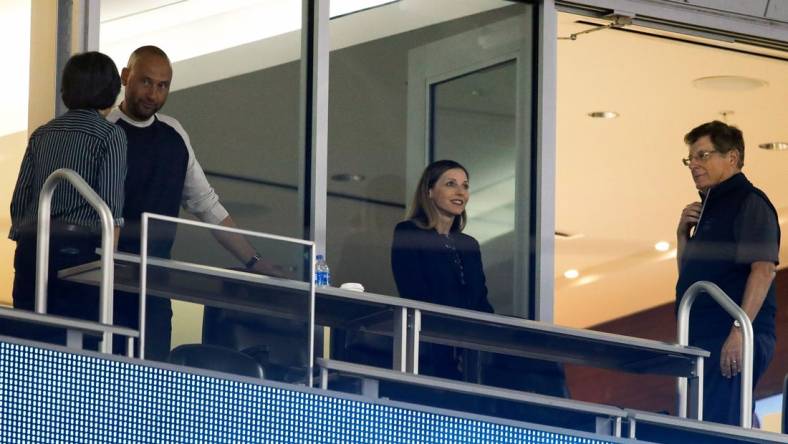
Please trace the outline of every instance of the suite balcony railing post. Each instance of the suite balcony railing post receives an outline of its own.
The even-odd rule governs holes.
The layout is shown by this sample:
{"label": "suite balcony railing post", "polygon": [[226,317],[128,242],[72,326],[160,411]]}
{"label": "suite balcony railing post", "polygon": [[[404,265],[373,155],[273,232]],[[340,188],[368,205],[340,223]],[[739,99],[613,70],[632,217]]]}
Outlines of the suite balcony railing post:
{"label": "suite balcony railing post", "polygon": [[[692,306],[699,295],[704,292],[711,297],[734,319],[738,320],[741,325],[741,329],[743,336],[743,363],[741,373],[742,382],[741,387],[741,427],[751,429],[752,417],[753,342],[754,336],[751,322],[742,308],[734,302],[717,285],[707,281],[699,281],[690,286],[684,294],[679,305],[677,316],[677,337],[680,345],[685,346],[689,345],[689,319]],[[677,386],[678,402],[678,416],[687,418],[687,378],[679,378]],[[702,386],[698,406],[697,419],[702,420]],[[702,366],[697,371],[703,372]]]}
{"label": "suite balcony railing post", "polygon": [[[81,176],[73,170],[62,168],[53,172],[44,183],[39,197],[37,235],[36,282],[35,309],[37,313],[45,314],[47,310],[47,289],[49,265],[49,246],[51,226],[51,203],[56,187],[64,181],[70,182],[74,187],[98,213],[101,221],[102,245],[101,263],[102,275],[100,285],[99,314],[99,322],[108,325],[113,325],[114,248],[113,241],[113,216],[108,206]],[[112,353],[112,331],[105,331],[102,335],[101,352],[106,353]]]}

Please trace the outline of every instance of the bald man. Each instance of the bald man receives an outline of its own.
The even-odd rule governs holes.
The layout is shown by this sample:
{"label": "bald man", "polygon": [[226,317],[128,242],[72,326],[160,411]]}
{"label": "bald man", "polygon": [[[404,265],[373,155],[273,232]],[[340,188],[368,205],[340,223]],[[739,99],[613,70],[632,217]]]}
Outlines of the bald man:
{"label": "bald man", "polygon": [[[140,225],[142,213],[148,212],[178,217],[180,206],[204,222],[231,227],[237,227],[211,186],[195,156],[186,132],[177,120],[157,112],[165,105],[169,92],[173,73],[170,61],[165,52],[154,46],[143,46],[133,52],[121,74],[121,82],[125,89],[124,101],[106,117],[125,130],[128,141],[128,171],[125,184],[125,202],[123,214],[126,224],[120,235],[119,250],[138,254],[140,245]],[[146,359],[165,360],[169,353],[171,338],[171,302],[167,299],[149,297],[146,313]],[[250,271],[262,274],[281,275],[281,270],[261,260],[259,255],[244,237],[216,231],[213,236]],[[175,235],[175,224],[158,224],[149,231],[148,253],[153,257],[169,258]],[[137,295],[117,298],[119,322],[134,327],[138,325]]]}

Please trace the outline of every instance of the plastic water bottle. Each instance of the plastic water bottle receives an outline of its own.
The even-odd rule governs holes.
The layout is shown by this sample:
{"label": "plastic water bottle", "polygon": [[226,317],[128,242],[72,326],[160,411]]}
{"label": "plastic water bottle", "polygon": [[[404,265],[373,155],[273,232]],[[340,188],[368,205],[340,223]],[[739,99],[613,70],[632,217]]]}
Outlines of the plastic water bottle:
{"label": "plastic water bottle", "polygon": [[326,287],[330,285],[330,270],[327,264],[323,255],[316,255],[315,278],[315,285],[319,287]]}

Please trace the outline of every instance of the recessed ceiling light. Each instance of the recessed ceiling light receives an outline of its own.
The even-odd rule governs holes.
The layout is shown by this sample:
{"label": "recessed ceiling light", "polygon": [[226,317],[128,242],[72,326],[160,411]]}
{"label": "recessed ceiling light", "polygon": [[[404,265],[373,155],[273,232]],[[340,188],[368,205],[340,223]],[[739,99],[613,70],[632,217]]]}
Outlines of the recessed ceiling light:
{"label": "recessed ceiling light", "polygon": [[589,117],[593,118],[608,119],[612,119],[617,117],[620,115],[616,112],[612,111],[595,111],[593,112],[587,113]]}
{"label": "recessed ceiling light", "polygon": [[331,179],[338,182],[360,182],[365,180],[365,176],[360,174],[343,173],[337,174],[332,176]]}
{"label": "recessed ceiling light", "polygon": [[668,251],[670,248],[670,243],[666,241],[658,241],[654,246],[654,247],[657,251],[664,252]]}
{"label": "recessed ceiling light", "polygon": [[601,276],[597,275],[585,275],[579,279],[576,280],[574,285],[580,286],[590,284],[595,282],[599,280]]}
{"label": "recessed ceiling light", "polygon": [[711,76],[698,78],[692,81],[693,85],[698,88],[717,91],[746,91],[756,89],[761,87],[768,86],[768,82],[764,80],[744,76],[724,75],[719,76]]}
{"label": "recessed ceiling light", "polygon": [[564,272],[564,277],[568,279],[576,279],[580,274],[578,270],[574,269],[570,269]]}
{"label": "recessed ceiling light", "polygon": [[760,148],[767,150],[782,151],[788,150],[788,142],[770,142],[768,143],[764,143],[759,145],[759,149]]}

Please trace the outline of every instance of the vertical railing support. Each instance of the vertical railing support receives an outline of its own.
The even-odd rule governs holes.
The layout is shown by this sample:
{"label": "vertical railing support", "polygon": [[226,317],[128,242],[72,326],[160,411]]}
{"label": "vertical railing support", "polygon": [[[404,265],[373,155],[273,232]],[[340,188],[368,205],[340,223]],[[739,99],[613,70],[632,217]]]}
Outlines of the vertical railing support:
{"label": "vertical railing support", "polygon": [[[56,188],[64,180],[70,182],[74,187],[98,213],[101,222],[102,242],[102,256],[101,261],[102,275],[100,287],[99,312],[99,322],[109,325],[113,324],[114,249],[113,216],[108,206],[82,177],[73,170],[62,168],[53,172],[44,183],[39,197],[38,210],[35,311],[44,315],[47,310],[47,287],[49,276],[49,250],[51,219],[51,202]],[[102,338],[101,351],[105,353],[112,353],[112,332],[104,331]]]}
{"label": "vertical railing support", "polygon": [[[701,281],[693,284],[687,289],[682,298],[677,312],[677,333],[679,344],[684,346],[689,345],[689,320],[691,308],[699,294],[705,293],[712,297],[724,310],[740,323],[743,336],[743,359],[741,375],[741,406],[740,419],[742,428],[751,428],[752,418],[752,410],[753,348],[754,334],[750,320],[742,308],[734,302],[715,284],[705,281]],[[679,378],[677,386],[678,402],[678,414],[682,417],[687,417],[687,378]],[[698,401],[698,419],[702,419],[702,397]],[[701,379],[702,385],[702,375],[698,375]]]}

